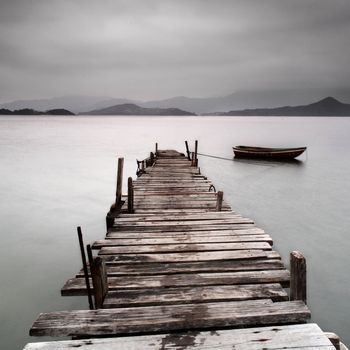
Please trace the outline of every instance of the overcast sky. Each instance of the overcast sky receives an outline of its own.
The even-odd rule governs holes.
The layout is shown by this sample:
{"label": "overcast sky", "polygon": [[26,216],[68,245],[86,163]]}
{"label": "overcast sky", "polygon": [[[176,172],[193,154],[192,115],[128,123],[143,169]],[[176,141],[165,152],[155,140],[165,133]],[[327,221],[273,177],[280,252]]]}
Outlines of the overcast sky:
{"label": "overcast sky", "polygon": [[267,90],[309,88],[350,88],[350,0],[212,0],[134,1],[102,0],[0,0],[0,101],[77,94],[148,99],[164,98],[179,95],[204,97],[224,95],[243,90]]}

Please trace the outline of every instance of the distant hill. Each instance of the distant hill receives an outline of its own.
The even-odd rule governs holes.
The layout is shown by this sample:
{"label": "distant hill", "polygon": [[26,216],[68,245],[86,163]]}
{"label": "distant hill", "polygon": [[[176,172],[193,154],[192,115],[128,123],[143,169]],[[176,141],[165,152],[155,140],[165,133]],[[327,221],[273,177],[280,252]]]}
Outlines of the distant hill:
{"label": "distant hill", "polygon": [[64,116],[71,115],[75,115],[75,114],[65,109],[54,109],[48,110],[44,112],[28,108],[23,108],[25,109],[20,109],[12,111],[8,109],[0,109],[0,115],[59,115]]}
{"label": "distant hill", "polygon": [[43,113],[43,114],[48,115],[63,115],[61,116],[75,115],[74,113],[66,109],[62,109],[62,108],[60,109],[54,109],[48,110],[44,112]]}
{"label": "distant hill", "polygon": [[235,110],[227,112],[218,112],[214,113],[215,115],[228,116],[350,116],[350,104],[345,104],[339,101],[332,97],[328,97],[315,103],[310,104],[306,105],[296,106],[287,106],[275,108],[261,108],[253,109]]}
{"label": "distant hill", "polygon": [[107,108],[99,109],[84,113],[80,114],[87,115],[140,115],[147,116],[145,115],[166,116],[190,116],[196,114],[189,112],[176,108],[144,108],[134,104],[127,103],[125,104],[121,104],[112,106]]}

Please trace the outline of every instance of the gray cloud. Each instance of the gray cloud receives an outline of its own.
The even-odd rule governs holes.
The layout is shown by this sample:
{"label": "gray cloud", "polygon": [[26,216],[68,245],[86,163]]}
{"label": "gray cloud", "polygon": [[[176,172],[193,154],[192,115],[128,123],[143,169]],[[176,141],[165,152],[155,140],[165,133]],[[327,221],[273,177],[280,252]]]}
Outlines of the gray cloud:
{"label": "gray cloud", "polygon": [[0,1],[0,100],[4,101],[19,98],[34,98],[68,94],[86,94],[148,99],[160,98],[177,95],[204,96],[226,94],[239,90],[317,89],[334,89],[349,88],[350,68],[350,2],[346,0],[289,0],[171,1],[161,0],[157,1],[29,0]]}

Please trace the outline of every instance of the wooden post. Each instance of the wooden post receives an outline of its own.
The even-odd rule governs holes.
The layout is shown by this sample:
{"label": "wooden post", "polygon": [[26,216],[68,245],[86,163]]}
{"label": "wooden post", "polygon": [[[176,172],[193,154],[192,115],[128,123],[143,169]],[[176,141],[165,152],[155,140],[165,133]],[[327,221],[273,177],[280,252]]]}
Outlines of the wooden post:
{"label": "wooden post", "polygon": [[90,288],[89,275],[86,261],[86,257],[84,247],[82,233],[80,225],[77,229],[78,236],[80,249],[81,253],[82,263],[83,264],[84,276],[87,290],[89,306],[90,310],[93,310],[94,308],[92,297],[92,293]]}
{"label": "wooden post", "polygon": [[297,251],[293,251],[290,255],[290,271],[291,275],[290,280],[290,300],[303,300],[306,305],[307,299],[306,273],[306,259],[301,253]]}
{"label": "wooden post", "polygon": [[158,143],[155,143],[155,154],[157,157],[158,147]]}
{"label": "wooden post", "polygon": [[198,140],[195,140],[195,165],[197,168],[198,164]]}
{"label": "wooden post", "polygon": [[129,213],[133,213],[134,211],[133,207],[134,201],[134,197],[133,182],[131,177],[129,177],[128,180],[128,211]]}
{"label": "wooden post", "polygon": [[112,227],[114,223],[114,219],[112,215],[111,215],[109,211],[106,216],[106,227],[107,233],[111,227]]}
{"label": "wooden post", "polygon": [[104,261],[99,257],[94,258],[90,268],[94,291],[95,307],[97,309],[102,308],[105,297],[108,291],[108,285],[106,269]]}
{"label": "wooden post", "polygon": [[217,194],[216,210],[217,211],[221,211],[222,209],[223,195],[223,191],[218,191]]}
{"label": "wooden post", "polygon": [[195,166],[195,154],[193,151],[191,154],[191,166]]}
{"label": "wooden post", "polygon": [[122,190],[123,172],[124,158],[118,158],[118,164],[117,177],[117,181],[116,200],[116,210],[121,205]]}
{"label": "wooden post", "polygon": [[191,158],[189,148],[188,143],[189,142],[185,141],[187,156],[187,157],[190,162]]}
{"label": "wooden post", "polygon": [[86,247],[87,252],[88,256],[89,263],[90,267],[93,262],[93,257],[92,250],[90,245],[89,243]]}
{"label": "wooden post", "polygon": [[154,153],[152,152],[150,152],[150,165],[152,166],[154,163]]}
{"label": "wooden post", "polygon": [[142,173],[145,173],[145,161],[143,161],[145,160],[141,161],[141,167]]}

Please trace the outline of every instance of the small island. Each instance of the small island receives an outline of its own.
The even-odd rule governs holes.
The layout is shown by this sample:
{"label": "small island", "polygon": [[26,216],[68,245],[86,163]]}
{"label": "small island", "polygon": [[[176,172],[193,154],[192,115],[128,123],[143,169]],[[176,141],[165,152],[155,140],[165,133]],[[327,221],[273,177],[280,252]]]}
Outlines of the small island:
{"label": "small island", "polygon": [[53,109],[45,111],[38,111],[33,109],[27,108],[23,108],[25,109],[20,109],[12,111],[8,109],[0,109],[0,115],[27,115],[31,116],[38,115],[43,115],[64,116],[69,116],[76,115],[70,111],[69,110],[60,108],[61,109]]}

